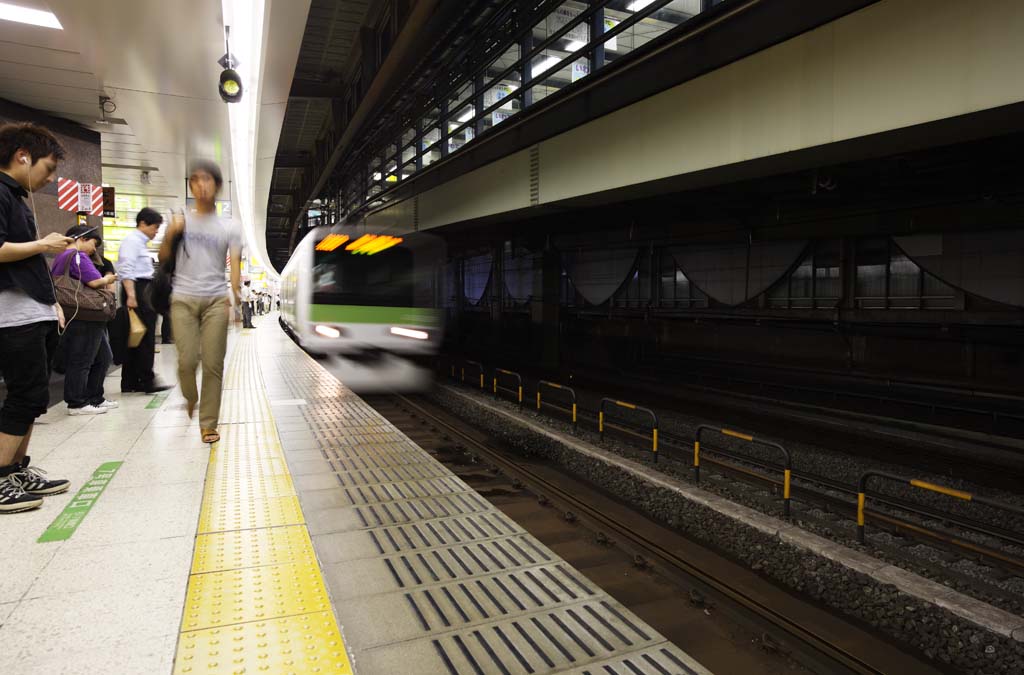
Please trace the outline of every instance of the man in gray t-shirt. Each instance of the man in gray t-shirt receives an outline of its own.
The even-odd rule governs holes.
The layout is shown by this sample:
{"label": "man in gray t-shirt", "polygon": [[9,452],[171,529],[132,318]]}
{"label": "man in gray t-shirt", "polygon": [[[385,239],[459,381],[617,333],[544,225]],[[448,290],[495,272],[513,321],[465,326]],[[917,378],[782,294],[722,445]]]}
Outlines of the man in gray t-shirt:
{"label": "man in gray t-shirt", "polygon": [[[230,286],[235,305],[239,305],[242,234],[238,223],[217,216],[215,198],[224,183],[220,169],[214,162],[200,161],[193,165],[189,178],[189,188],[196,202],[196,210],[186,216],[175,216],[166,234],[160,250],[161,264],[175,258],[175,268],[171,301],[171,317],[178,354],[178,375],[190,419],[199,405],[201,434],[204,442],[213,443],[219,440],[218,426],[229,317],[231,310],[224,262],[230,255]],[[203,374],[201,399],[196,384],[196,370],[201,360]]]}

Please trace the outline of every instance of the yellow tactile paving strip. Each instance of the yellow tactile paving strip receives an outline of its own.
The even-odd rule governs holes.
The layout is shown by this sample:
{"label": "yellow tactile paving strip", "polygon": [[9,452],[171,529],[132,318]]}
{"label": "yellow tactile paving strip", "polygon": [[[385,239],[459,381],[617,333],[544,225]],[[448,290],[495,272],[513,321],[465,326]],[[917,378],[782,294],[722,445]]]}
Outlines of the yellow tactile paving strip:
{"label": "yellow tactile paving strip", "polygon": [[265,673],[285,675],[306,673],[352,675],[350,664],[281,447],[269,403],[264,394],[253,340],[246,335],[237,345],[227,369],[222,440],[211,449],[198,530],[174,667],[174,675]]}

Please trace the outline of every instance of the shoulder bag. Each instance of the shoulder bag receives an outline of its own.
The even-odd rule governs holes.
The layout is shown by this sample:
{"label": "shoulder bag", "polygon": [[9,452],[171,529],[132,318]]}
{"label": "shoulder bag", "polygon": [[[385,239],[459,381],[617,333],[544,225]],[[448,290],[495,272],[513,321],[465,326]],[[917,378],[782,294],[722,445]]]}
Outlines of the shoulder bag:
{"label": "shoulder bag", "polygon": [[184,233],[182,233],[172,245],[170,260],[160,264],[149,287],[150,291],[150,304],[157,313],[163,315],[167,314],[170,310],[171,296],[173,289],[173,279],[176,267],[176,260],[180,249],[184,245]]}
{"label": "shoulder bag", "polygon": [[61,306],[67,321],[75,320],[105,322],[113,319],[116,312],[116,301],[113,291],[106,288],[98,289],[91,288],[80,280],[71,277],[70,272],[72,256],[69,255],[65,263],[63,274],[53,278],[57,301]]}

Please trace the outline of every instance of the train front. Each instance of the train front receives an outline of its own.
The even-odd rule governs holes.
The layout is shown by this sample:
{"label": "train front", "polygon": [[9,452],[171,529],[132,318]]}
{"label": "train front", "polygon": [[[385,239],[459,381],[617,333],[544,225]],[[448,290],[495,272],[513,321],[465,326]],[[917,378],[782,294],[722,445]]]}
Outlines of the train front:
{"label": "train front", "polygon": [[439,348],[443,332],[442,287],[445,250],[443,241],[432,235],[420,233],[398,235],[366,234],[355,236],[333,233],[327,235],[314,246],[311,285],[311,302],[308,315],[311,334],[303,340],[310,350],[339,356],[358,363],[372,365],[395,355],[424,366]]}

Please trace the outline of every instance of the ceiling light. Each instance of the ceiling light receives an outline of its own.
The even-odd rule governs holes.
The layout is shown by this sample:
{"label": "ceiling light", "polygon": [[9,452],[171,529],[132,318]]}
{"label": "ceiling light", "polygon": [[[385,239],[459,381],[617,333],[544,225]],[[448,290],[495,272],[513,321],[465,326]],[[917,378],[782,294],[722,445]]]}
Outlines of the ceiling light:
{"label": "ceiling light", "polygon": [[637,1],[630,3],[632,4],[627,5],[626,10],[636,12],[641,10],[654,3],[656,0],[635,0]]}
{"label": "ceiling light", "polygon": [[407,329],[399,327],[391,327],[390,330],[391,334],[420,340],[425,340],[429,338],[428,333],[423,331]]}
{"label": "ceiling light", "polygon": [[48,11],[23,7],[7,3],[0,2],[0,20],[4,20],[54,29],[63,30],[62,25],[54,14]]}
{"label": "ceiling light", "polygon": [[472,108],[465,113],[457,119],[458,122],[463,123],[467,122],[473,118],[475,113],[475,112]]}
{"label": "ceiling light", "polygon": [[561,61],[561,59],[556,57],[548,57],[540,63],[531,68],[531,78],[535,78],[539,75],[543,74]]}
{"label": "ceiling light", "polygon": [[566,47],[567,51],[572,52],[578,51],[584,47],[585,43],[577,40],[573,40],[568,43]]}

